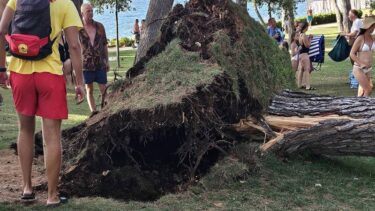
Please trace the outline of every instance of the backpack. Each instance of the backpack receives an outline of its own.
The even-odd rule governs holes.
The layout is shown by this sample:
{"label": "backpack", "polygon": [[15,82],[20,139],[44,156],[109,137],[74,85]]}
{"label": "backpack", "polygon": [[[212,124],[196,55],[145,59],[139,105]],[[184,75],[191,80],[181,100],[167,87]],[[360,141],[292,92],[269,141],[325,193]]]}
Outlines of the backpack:
{"label": "backpack", "polygon": [[333,49],[328,53],[329,57],[334,61],[338,62],[343,61],[349,57],[350,53],[351,47],[344,36],[338,35],[335,41]]}
{"label": "backpack", "polygon": [[5,36],[9,46],[9,52],[15,57],[26,60],[40,60],[52,54],[52,46],[56,38],[51,41],[50,36],[52,30],[51,26],[50,11],[50,0],[17,0],[15,13],[9,29],[9,34]]}

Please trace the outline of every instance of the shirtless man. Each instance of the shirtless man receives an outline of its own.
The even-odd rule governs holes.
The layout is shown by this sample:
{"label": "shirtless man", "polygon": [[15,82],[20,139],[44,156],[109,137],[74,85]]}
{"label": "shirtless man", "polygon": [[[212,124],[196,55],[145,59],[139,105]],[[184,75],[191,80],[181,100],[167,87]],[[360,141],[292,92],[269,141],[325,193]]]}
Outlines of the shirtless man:
{"label": "shirtless man", "polygon": [[93,116],[97,113],[95,101],[93,93],[94,90],[93,83],[96,82],[98,83],[101,94],[103,96],[106,89],[107,79],[107,73],[110,69],[109,65],[108,56],[107,39],[104,27],[102,24],[93,20],[93,8],[91,4],[85,3],[81,5],[81,13],[83,18],[84,28],[80,32],[80,38],[82,50],[83,64],[83,70],[86,87],[88,103]]}

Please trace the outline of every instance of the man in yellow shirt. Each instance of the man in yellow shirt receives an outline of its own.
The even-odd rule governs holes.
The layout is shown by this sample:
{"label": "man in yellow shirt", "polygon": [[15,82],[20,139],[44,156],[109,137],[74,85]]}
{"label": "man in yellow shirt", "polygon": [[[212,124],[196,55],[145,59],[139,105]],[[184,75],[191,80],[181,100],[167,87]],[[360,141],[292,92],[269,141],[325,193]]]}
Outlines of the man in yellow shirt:
{"label": "man in yellow shirt", "polygon": [[[52,45],[52,52],[44,58],[39,60],[31,60],[12,57],[7,69],[11,72],[8,82],[12,89],[13,99],[19,119],[18,154],[22,171],[23,181],[23,193],[21,199],[28,200],[34,200],[35,196],[32,189],[31,178],[33,155],[33,143],[35,128],[35,116],[42,116],[42,125],[43,137],[45,145],[45,162],[48,185],[48,192],[47,205],[55,206],[60,204],[62,199],[58,197],[57,187],[61,168],[61,125],[62,119],[67,119],[68,115],[65,82],[58,50],[58,42],[61,36],[61,31],[64,30],[68,44],[69,44],[73,67],[76,72],[76,96],[82,100],[84,96],[82,69],[81,49],[78,38],[78,32],[82,25],[78,12],[72,1],[62,0],[52,0],[49,4],[51,32],[48,39],[53,40]],[[19,4],[21,0],[9,0],[1,19],[0,26],[0,76],[3,80],[0,83],[4,83],[4,78],[7,79],[5,64],[5,57],[4,48],[5,42],[4,38],[8,31],[8,27],[14,16],[16,11],[21,10],[23,5],[41,5],[38,0],[22,0],[24,4]],[[25,47],[25,44],[20,44],[17,48]],[[28,46],[22,49],[27,52]]]}

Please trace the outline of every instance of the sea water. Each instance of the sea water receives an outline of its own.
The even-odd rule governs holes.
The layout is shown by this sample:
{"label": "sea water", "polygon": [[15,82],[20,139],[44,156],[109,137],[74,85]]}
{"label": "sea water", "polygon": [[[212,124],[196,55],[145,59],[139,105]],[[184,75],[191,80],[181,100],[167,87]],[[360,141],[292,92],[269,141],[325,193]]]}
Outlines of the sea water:
{"label": "sea water", "polygon": [[[139,19],[139,22],[146,17],[149,0],[133,0],[131,6],[132,8],[128,11],[119,13],[119,37],[132,37],[132,29],[135,19]],[[94,15],[94,19],[102,23],[105,27],[108,39],[116,38],[115,15],[113,9],[105,9],[103,13],[99,14],[95,13]],[[305,16],[306,12],[307,5],[306,1],[301,3],[298,3],[296,13],[296,17]],[[248,3],[248,11],[251,17],[258,20],[258,18],[253,7],[252,3]],[[259,8],[261,14],[264,20],[267,21],[268,17],[267,7]],[[178,3],[185,3],[185,0],[175,0],[175,4]],[[278,18],[279,14],[272,14]]]}

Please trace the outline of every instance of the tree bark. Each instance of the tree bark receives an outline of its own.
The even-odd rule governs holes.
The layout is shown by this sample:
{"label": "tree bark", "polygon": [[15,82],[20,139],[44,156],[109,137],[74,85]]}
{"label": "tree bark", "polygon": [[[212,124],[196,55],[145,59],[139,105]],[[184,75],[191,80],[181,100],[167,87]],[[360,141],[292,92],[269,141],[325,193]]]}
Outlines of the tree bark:
{"label": "tree bark", "polygon": [[247,0],[236,0],[236,3],[240,5],[245,9],[247,10]]}
{"label": "tree bark", "polygon": [[338,27],[339,32],[343,32],[344,31],[343,20],[342,15],[338,6],[337,1],[338,0],[331,0],[335,6],[336,19]]}
{"label": "tree bark", "polygon": [[146,26],[143,33],[142,34],[139,46],[137,52],[135,63],[137,63],[141,58],[145,56],[149,48],[158,40],[160,28],[162,24],[163,20],[162,19],[169,13],[171,9],[173,4],[173,0],[151,0],[149,6],[146,18]]}
{"label": "tree bark", "polygon": [[272,17],[272,6],[270,2],[269,2],[267,6],[268,6],[268,14],[270,20]]}
{"label": "tree bark", "polygon": [[350,0],[340,0],[338,6],[339,8],[343,19],[342,20],[343,28],[344,32],[349,33],[350,31],[351,25],[351,21],[349,19],[348,14],[351,9],[351,5]]}
{"label": "tree bark", "polygon": [[82,3],[83,5],[83,0],[72,0],[75,5],[80,16],[81,18],[81,12],[80,11],[82,10],[80,10]]}
{"label": "tree bark", "polygon": [[274,97],[268,109],[269,116],[265,116],[264,121],[260,125],[257,120],[251,119],[243,120],[240,126],[244,132],[246,128],[251,131],[257,130],[265,134],[270,141],[261,146],[261,151],[265,152],[270,151],[276,152],[279,156],[289,156],[308,151],[320,155],[344,155],[375,156],[375,98],[341,97],[322,96],[297,92],[285,91]]}
{"label": "tree bark", "polygon": [[265,144],[261,147],[262,151],[266,151],[271,150],[282,156],[289,156],[308,151],[318,155],[336,155],[334,156],[344,155],[375,156],[375,117],[367,119],[357,120],[342,119],[326,120],[310,128],[290,132],[276,138]]}
{"label": "tree bark", "polygon": [[119,42],[119,29],[118,12],[118,0],[116,0],[115,13],[116,29],[116,51],[117,65],[117,69],[119,69],[121,65],[120,64],[120,52],[119,47],[120,49]]}
{"label": "tree bark", "polygon": [[266,25],[266,24],[264,20],[259,11],[258,5],[257,4],[257,0],[253,0],[253,6],[257,16],[259,20],[262,24],[262,25]]}

